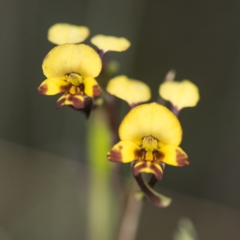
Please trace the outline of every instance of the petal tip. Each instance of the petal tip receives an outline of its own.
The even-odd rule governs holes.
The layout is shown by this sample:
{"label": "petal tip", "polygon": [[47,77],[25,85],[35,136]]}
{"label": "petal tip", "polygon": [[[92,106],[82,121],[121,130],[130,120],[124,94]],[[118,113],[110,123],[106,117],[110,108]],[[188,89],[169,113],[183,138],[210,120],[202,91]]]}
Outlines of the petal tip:
{"label": "petal tip", "polygon": [[187,156],[180,151],[178,150],[176,150],[176,160],[178,164],[178,166],[184,166],[189,165],[189,160]]}
{"label": "petal tip", "polygon": [[48,89],[47,85],[45,83],[44,85],[40,85],[38,88],[38,92],[41,94],[46,95],[46,93]]}
{"label": "petal tip", "polygon": [[122,162],[122,156],[121,151],[123,147],[120,145],[119,144],[118,149],[112,149],[109,153],[108,151],[107,157],[109,161],[118,162]]}

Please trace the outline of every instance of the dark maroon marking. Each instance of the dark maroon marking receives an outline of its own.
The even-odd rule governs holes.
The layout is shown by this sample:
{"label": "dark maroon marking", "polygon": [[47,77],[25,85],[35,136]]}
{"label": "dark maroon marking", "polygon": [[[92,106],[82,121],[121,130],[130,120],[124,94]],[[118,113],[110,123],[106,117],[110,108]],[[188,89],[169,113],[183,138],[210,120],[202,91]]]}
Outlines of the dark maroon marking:
{"label": "dark maroon marking", "polygon": [[141,164],[136,167],[136,166],[135,164],[132,170],[133,170],[133,175],[136,176],[141,173],[141,170],[146,167],[147,167],[146,161],[141,161]]}
{"label": "dark maroon marking", "polygon": [[149,168],[153,170],[154,174],[157,179],[157,180],[161,180],[162,178],[163,173],[160,170],[159,172],[159,168],[154,165],[159,163],[153,162],[152,161],[150,166],[148,166],[147,161],[141,161],[141,164],[136,167],[136,165],[134,166],[133,171],[134,176],[136,176],[142,172],[146,172],[142,169],[147,168]]}
{"label": "dark maroon marking", "polygon": [[178,164],[178,166],[182,166],[189,165],[189,163],[188,158],[185,158],[187,157],[178,150],[176,150],[176,160]]}
{"label": "dark maroon marking", "polygon": [[141,159],[144,160],[146,155],[146,151],[143,149],[139,149],[141,150],[136,149],[134,152],[134,154],[136,157],[136,159],[140,159],[139,160]]}
{"label": "dark maroon marking", "polygon": [[45,95],[48,89],[47,85],[45,84],[43,85],[38,88],[38,92],[41,94]]}
{"label": "dark maroon marking", "polygon": [[56,102],[56,109],[58,109],[63,106],[64,103],[66,98],[62,98],[62,99]]}
{"label": "dark maroon marking", "polygon": [[102,92],[100,87],[98,86],[100,85],[94,85],[93,88],[93,95],[94,97],[98,97],[101,96]]}
{"label": "dark maroon marking", "polygon": [[60,92],[66,92],[70,89],[71,85],[70,84],[66,86],[61,86],[60,88]]}
{"label": "dark maroon marking", "polygon": [[68,101],[72,102],[72,106],[76,109],[80,109],[83,108],[84,104],[84,101],[82,101],[76,97],[74,96],[76,95],[69,95],[67,98]]}
{"label": "dark maroon marking", "polygon": [[[159,168],[154,164],[158,164],[159,163],[153,163],[152,162],[151,167],[153,170],[155,174],[154,174],[156,178],[160,181],[162,179],[163,173],[163,172],[159,170]],[[160,167],[161,169],[161,167],[159,164]]]}
{"label": "dark maroon marking", "polygon": [[118,145],[118,150],[111,150],[107,156],[108,160],[116,162],[122,162],[122,156],[121,151],[123,147],[120,145],[119,147]]}
{"label": "dark maroon marking", "polygon": [[157,150],[155,150],[152,152],[153,156],[153,160],[162,161],[164,157],[164,154],[161,152]]}

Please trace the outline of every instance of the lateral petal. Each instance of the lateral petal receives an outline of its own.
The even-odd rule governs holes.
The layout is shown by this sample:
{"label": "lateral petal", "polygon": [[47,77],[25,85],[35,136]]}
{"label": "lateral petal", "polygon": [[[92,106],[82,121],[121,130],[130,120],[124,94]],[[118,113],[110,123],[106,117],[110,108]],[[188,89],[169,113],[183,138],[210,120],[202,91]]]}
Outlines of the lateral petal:
{"label": "lateral petal", "polygon": [[188,157],[186,153],[179,147],[172,145],[166,145],[160,148],[160,152],[162,152],[164,157],[160,160],[163,162],[170,165],[177,166],[184,166],[189,164]]}
{"label": "lateral petal", "polygon": [[84,93],[89,96],[94,97],[100,97],[102,92],[100,87],[98,83],[94,78],[90,77],[86,77],[85,79],[84,77]]}
{"label": "lateral petal", "polygon": [[38,86],[38,91],[40,94],[47,95],[54,95],[60,93],[65,92],[70,88],[71,84],[63,80],[66,78],[64,77],[60,78],[49,78],[43,81],[39,87]]}
{"label": "lateral petal", "polygon": [[141,149],[134,143],[130,141],[120,141],[115,145],[107,155],[108,160],[115,162],[119,162],[126,163],[131,162],[137,160],[139,156],[138,154]]}

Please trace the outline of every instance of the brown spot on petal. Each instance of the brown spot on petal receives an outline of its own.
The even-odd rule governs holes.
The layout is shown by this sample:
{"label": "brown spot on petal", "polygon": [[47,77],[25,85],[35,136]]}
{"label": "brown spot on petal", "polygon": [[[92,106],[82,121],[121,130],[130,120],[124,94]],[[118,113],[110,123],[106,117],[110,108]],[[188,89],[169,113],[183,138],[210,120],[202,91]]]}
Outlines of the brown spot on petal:
{"label": "brown spot on petal", "polygon": [[69,95],[68,97],[68,101],[72,102],[72,106],[76,109],[79,109],[83,108],[84,104],[84,101],[82,101],[78,98],[73,95]]}
{"label": "brown spot on petal", "polygon": [[116,162],[122,162],[122,156],[121,151],[123,147],[122,146],[118,146],[118,149],[112,149],[107,155],[108,160]]}
{"label": "brown spot on petal", "polygon": [[94,85],[93,88],[93,95],[94,97],[98,97],[102,95],[101,94],[102,92],[100,87],[99,86],[99,85]]}
{"label": "brown spot on petal", "polygon": [[42,85],[38,88],[38,92],[41,94],[45,95],[48,89],[47,85],[45,84],[43,85]]}
{"label": "brown spot on petal", "polygon": [[177,150],[176,151],[176,160],[178,164],[178,166],[182,166],[189,165],[189,162],[187,156],[186,158],[186,154],[185,156],[181,151]]}
{"label": "brown spot on petal", "polygon": [[161,162],[159,161],[162,161],[163,157],[164,159],[164,154],[161,152],[157,150],[154,150],[153,153],[153,160]]}
{"label": "brown spot on petal", "polygon": [[61,86],[60,89],[61,92],[67,92],[71,87],[70,83],[68,86]]}
{"label": "brown spot on petal", "polygon": [[136,156],[136,159],[143,159],[144,160],[146,155],[146,151],[143,149],[139,149],[141,150],[137,149],[134,151],[134,155]]}

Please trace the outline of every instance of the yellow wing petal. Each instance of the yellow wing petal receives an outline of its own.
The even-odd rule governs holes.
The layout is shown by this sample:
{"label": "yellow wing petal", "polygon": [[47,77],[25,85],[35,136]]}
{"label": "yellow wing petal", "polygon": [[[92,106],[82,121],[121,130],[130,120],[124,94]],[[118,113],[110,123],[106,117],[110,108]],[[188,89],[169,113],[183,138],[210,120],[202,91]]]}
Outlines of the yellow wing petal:
{"label": "yellow wing petal", "polygon": [[131,44],[126,38],[120,37],[109,36],[101,35],[97,35],[92,38],[91,39],[91,43],[96,46],[101,50],[104,52],[111,51],[115,51],[120,52],[125,51],[129,48]]}
{"label": "yellow wing petal", "polygon": [[108,160],[116,162],[119,162],[126,163],[134,161],[138,159],[138,152],[142,149],[135,144],[131,141],[120,141],[115,145],[107,155]]}
{"label": "yellow wing petal", "polygon": [[82,42],[89,36],[90,32],[88,28],[84,26],[79,26],[66,23],[57,23],[50,27],[48,31],[48,40],[53,43],[59,45],[67,43],[78,43]]}
{"label": "yellow wing petal", "polygon": [[130,79],[127,77],[123,75],[114,78],[110,80],[107,86],[106,90],[111,94],[117,97],[126,101],[129,105],[133,105],[139,103],[147,101],[151,98],[151,91],[149,87],[144,83],[140,81],[132,79]]}
{"label": "yellow wing petal", "polygon": [[188,157],[186,153],[179,147],[172,145],[166,145],[161,148],[160,147],[160,152],[164,154],[163,155],[164,157],[160,160],[163,162],[170,165],[177,166],[184,166],[189,164],[188,159]]}
{"label": "yellow wing petal", "polygon": [[38,89],[38,92],[44,95],[54,95],[60,93],[65,92],[69,89],[71,84],[67,83],[69,82],[64,81],[65,78],[49,78],[45,80],[44,80],[41,84]]}
{"label": "yellow wing petal", "polygon": [[196,106],[196,105],[199,100],[199,94],[198,87],[194,84],[187,80],[185,80],[181,82],[173,81],[168,81],[161,84],[159,88],[159,93],[162,98],[169,101],[179,110],[185,107],[192,107]]}

